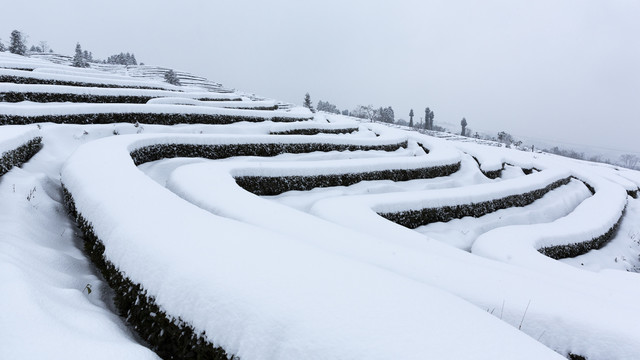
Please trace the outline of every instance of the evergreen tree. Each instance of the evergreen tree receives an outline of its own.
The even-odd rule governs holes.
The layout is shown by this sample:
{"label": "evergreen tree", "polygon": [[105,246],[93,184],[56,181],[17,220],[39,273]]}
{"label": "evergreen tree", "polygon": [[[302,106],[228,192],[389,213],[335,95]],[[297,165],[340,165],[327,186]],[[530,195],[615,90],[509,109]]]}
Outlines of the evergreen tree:
{"label": "evergreen tree", "polygon": [[175,72],[171,69],[169,69],[164,75],[164,77],[165,81],[173,85],[180,86],[181,86],[181,83]]}
{"label": "evergreen tree", "polygon": [[323,111],[337,114],[341,114],[338,108],[333,104],[320,100],[317,105],[316,109],[319,111]]}
{"label": "evergreen tree", "polygon": [[112,64],[127,65],[136,65],[138,64],[134,54],[121,52],[121,53],[107,57],[106,63]]}
{"label": "evergreen tree", "polygon": [[24,36],[21,32],[17,30],[13,30],[11,33],[9,51],[14,54],[23,55],[26,53],[27,49],[25,42]]}
{"label": "evergreen tree", "polygon": [[315,113],[315,111],[312,104],[310,96],[311,95],[307,92],[305,95],[303,106],[310,109],[311,111],[311,112]]}
{"label": "evergreen tree", "polygon": [[87,50],[84,50],[82,56],[86,63],[92,62],[94,61],[93,59],[92,52],[88,52]]}
{"label": "evergreen tree", "polygon": [[77,42],[75,50],[75,54],[72,61],[72,66],[77,67],[84,68],[89,66],[86,60],[80,44],[78,43]]}
{"label": "evergreen tree", "polygon": [[466,136],[466,130],[467,122],[465,118],[463,117],[461,121],[461,134],[462,136]]}
{"label": "evergreen tree", "polygon": [[409,127],[413,128],[414,124],[413,120],[414,114],[413,109],[411,109],[409,115],[410,119],[409,123]]}
{"label": "evergreen tree", "polygon": [[381,108],[379,109],[380,115],[380,120],[381,122],[390,123],[394,123],[395,119],[394,111],[393,110],[390,106],[386,108]]}
{"label": "evergreen tree", "polygon": [[425,110],[424,129],[429,130],[433,130],[434,128],[434,122],[433,124],[434,116],[434,112],[427,107]]}

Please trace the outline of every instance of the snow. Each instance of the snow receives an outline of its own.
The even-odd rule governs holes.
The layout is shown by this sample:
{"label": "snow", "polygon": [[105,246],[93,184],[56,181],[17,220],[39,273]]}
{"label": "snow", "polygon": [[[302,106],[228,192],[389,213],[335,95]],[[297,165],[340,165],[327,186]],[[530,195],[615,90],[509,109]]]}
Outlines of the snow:
{"label": "snow", "polygon": [[[106,245],[105,255],[134,281],[143,284],[165,311],[194,325],[197,330],[203,330],[219,345],[242,358],[263,359],[332,358],[388,358],[394,356],[413,358],[527,358],[551,357],[556,356],[519,332],[510,332],[509,327],[467,303],[429,286],[417,284],[393,273],[320,250],[279,234],[212,214],[183,201],[139,172],[130,161],[128,152],[137,137],[120,136],[86,144],[68,160],[62,173],[62,181],[74,196],[78,210],[92,222],[95,231]],[[457,336],[441,338],[442,329],[431,324],[446,324],[446,332]],[[475,336],[477,327],[493,334],[490,338]],[[458,336],[467,338],[464,348],[454,346]],[[122,199],[134,200],[123,207]],[[472,322],[475,328],[466,327],[465,322]],[[509,346],[500,345],[507,339]]]}
{"label": "snow", "polygon": [[85,75],[75,75],[51,73],[32,71],[17,70],[0,68],[0,76],[9,76],[33,79],[42,80],[49,80],[80,83],[106,85],[122,87],[146,87],[159,88],[169,90],[181,91],[182,89],[178,86],[171,85],[167,83],[153,82],[143,80],[110,78],[98,77],[92,77],[90,72]]}
{"label": "snow", "polygon": [[23,126],[5,125],[0,127],[0,154],[4,154],[8,151],[14,150],[19,147],[25,144],[29,141],[39,136],[39,132],[36,126]]}
{"label": "snow", "polygon": [[410,210],[418,210],[426,208],[438,208],[446,206],[452,206],[479,203],[530,192],[544,188],[555,182],[569,177],[570,173],[565,170],[547,170],[524,177],[506,180],[499,182],[446,189],[430,190],[401,194],[384,194],[368,198],[373,209],[379,213],[392,213]]}
{"label": "snow", "polygon": [[[158,359],[154,353],[137,343],[121,321],[107,306],[110,301],[105,285],[96,274],[91,263],[83,254],[75,225],[68,218],[60,196],[58,173],[61,163],[68,155],[69,142],[61,150],[58,141],[62,138],[45,133],[44,138],[45,146],[34,158],[21,169],[16,168],[0,178],[0,247],[0,294],[0,337],[0,359]],[[0,130],[3,137],[8,130],[4,125]],[[87,294],[86,285],[91,285],[91,294]],[[32,130],[30,126],[21,128],[27,130]]]}
{"label": "snow", "polygon": [[[185,97],[166,97],[150,99],[146,104],[162,104],[183,105],[206,106],[213,107],[236,108],[244,108],[248,109],[257,108],[268,108],[275,107],[276,103],[273,101],[214,101],[216,102],[197,100]],[[228,94],[219,94],[222,95],[219,99],[224,99],[224,95],[227,95],[227,99],[241,99],[236,96],[238,95]],[[214,98],[216,95],[212,96],[209,92],[206,96]]]}
{"label": "snow", "polygon": [[[106,246],[105,256],[126,276],[142,285],[169,316],[182,319],[241,359],[390,359],[563,359],[571,352],[592,359],[633,359],[640,351],[638,296],[640,259],[640,200],[626,196],[640,187],[640,172],[554,156],[484,145],[456,135],[445,139],[332,114],[311,114],[306,108],[272,111],[215,108],[196,100],[203,91],[86,69],[76,69],[2,52],[0,63],[35,71],[0,70],[44,78],[79,79],[101,82],[160,84],[167,90],[107,89],[0,83],[0,90],[172,95],[146,104],[0,104],[0,113],[24,116],[95,113],[199,113],[265,117],[266,122],[222,125],[78,125],[0,126],[0,151],[7,152],[40,135],[45,146],[32,160],[0,177],[0,256],[0,294],[0,330],[0,358],[95,359],[156,359],[114,312],[111,293],[81,249],[82,241],[62,204],[61,180],[74,196],[77,207]],[[375,181],[261,197],[241,189],[233,178],[239,176],[325,175],[452,164],[460,162],[460,170],[448,176],[402,182]],[[130,153],[153,144],[286,144],[395,145],[407,142],[407,146],[393,151],[337,151],[279,155],[267,158],[248,156],[223,159],[175,158],[134,166]],[[535,190],[568,176],[573,179],[526,206],[501,210],[476,218],[466,217],[411,230],[382,218],[377,212],[482,202]],[[553,260],[537,252],[541,248],[592,240],[620,221],[620,228],[606,246],[571,259]],[[268,135],[272,132],[306,129],[353,129],[357,132],[335,135]],[[242,100],[218,105],[256,107],[276,102]],[[267,121],[273,116],[287,116],[298,121],[284,124]],[[503,169],[500,179],[489,179],[481,172]],[[538,169],[526,176],[522,169]]]}
{"label": "snow", "polygon": [[[27,84],[0,83],[0,93],[14,92],[31,93],[68,94],[82,95],[105,96],[133,96],[156,97],[170,97],[177,100],[176,103],[183,102],[188,105],[188,101],[192,99],[212,99],[220,100],[241,99],[238,95],[231,93],[191,92],[185,92],[162,90],[141,89],[129,88],[104,88],[96,87],[74,86]],[[205,101],[198,102],[196,100],[191,101],[196,101],[198,105],[209,104]],[[162,102],[151,102],[154,103],[164,103]],[[167,104],[172,102],[163,102]]]}
{"label": "snow", "polygon": [[228,109],[198,106],[180,105],[138,104],[108,104],[104,103],[94,104],[76,104],[60,103],[56,104],[50,103],[44,104],[28,102],[22,102],[15,104],[0,104],[0,114],[5,115],[23,116],[28,117],[54,115],[70,115],[104,113],[120,113],[171,114],[192,114],[237,116],[256,117],[270,119],[274,117],[280,117],[294,120],[298,119],[303,120],[311,117],[302,111],[274,111],[260,110]]}
{"label": "snow", "polygon": [[614,227],[621,217],[626,206],[627,200],[627,195],[623,188],[615,184],[589,174],[575,173],[576,177],[583,179],[595,189],[595,195],[585,200],[568,215],[560,218],[553,222],[526,226],[505,226],[487,233],[479,237],[474,244],[472,251],[475,254],[521,265],[547,269],[550,259],[538,254],[536,250],[553,246],[574,244],[598,238]]}

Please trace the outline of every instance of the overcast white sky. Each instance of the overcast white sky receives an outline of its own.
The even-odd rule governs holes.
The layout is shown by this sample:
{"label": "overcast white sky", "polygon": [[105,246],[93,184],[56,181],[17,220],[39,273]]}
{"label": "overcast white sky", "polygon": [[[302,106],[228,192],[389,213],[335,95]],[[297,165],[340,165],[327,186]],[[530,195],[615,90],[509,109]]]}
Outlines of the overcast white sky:
{"label": "overcast white sky", "polygon": [[563,143],[592,145],[596,149],[619,149],[640,155],[640,0],[527,0],[349,1],[345,0],[301,1],[289,0],[251,1],[87,1],[22,0],[1,3],[0,37],[6,44],[11,30],[18,29],[29,35],[29,46],[45,39],[56,52],[72,55],[76,41],[100,59],[122,51],[134,52],[138,61],[181,69],[205,76],[226,86],[282,100],[301,104],[305,92],[310,92],[313,101],[327,100],[342,108],[353,109],[356,105],[393,106],[397,118],[407,118],[411,107],[419,119],[428,105],[435,113],[435,121],[457,124],[465,116],[471,129],[496,132],[502,129],[515,135],[557,140]]}

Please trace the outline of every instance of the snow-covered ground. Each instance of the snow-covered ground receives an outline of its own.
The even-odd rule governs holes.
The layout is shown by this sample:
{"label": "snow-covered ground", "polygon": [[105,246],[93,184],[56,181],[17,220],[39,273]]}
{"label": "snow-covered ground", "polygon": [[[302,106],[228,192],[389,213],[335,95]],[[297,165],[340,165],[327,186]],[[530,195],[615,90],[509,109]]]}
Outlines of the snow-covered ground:
{"label": "snow-covered ground", "polygon": [[[112,300],[115,295],[83,250],[82,234],[64,207],[62,185],[69,192],[78,211],[104,246],[104,259],[115,266],[117,272],[143,289],[169,321],[180,319],[206,340],[243,359],[428,359],[559,359],[574,354],[590,359],[634,359],[640,352],[640,311],[635,304],[640,292],[640,200],[633,198],[640,186],[640,172],[536,153],[522,152],[454,138],[448,140],[333,115],[316,114],[313,119],[302,109],[268,111],[251,109],[275,105],[274,101],[254,101],[237,93],[224,93],[226,98],[243,97],[243,101],[221,102],[217,108],[199,100],[206,88],[175,88],[158,82],[90,69],[82,69],[0,53],[0,68],[0,74],[31,73],[31,78],[83,83],[132,85],[166,90],[131,89],[124,91],[158,97],[149,104],[0,104],[0,115],[51,115],[101,112],[118,113],[132,112],[197,114],[228,113],[265,118],[259,123],[240,122],[227,125],[163,125],[143,124],[0,126],[0,151],[5,155],[35,137],[42,137],[43,148],[31,160],[0,178],[0,295],[0,359],[158,358],[117,312]],[[445,166],[458,170],[438,177],[363,181],[347,186],[323,186],[326,176],[345,180],[354,174],[373,176]],[[275,196],[258,196],[238,186],[237,178],[290,179],[278,184],[284,192]],[[0,89],[70,93],[118,93],[115,89],[49,85],[0,85]],[[603,248],[556,261],[540,253],[546,249],[581,249],[611,238]],[[426,220],[413,230],[379,216],[389,214]],[[347,134],[269,135],[307,129],[326,130],[359,129]],[[294,180],[318,184],[309,191],[287,191]],[[433,223],[424,219],[430,213],[444,214],[453,220]],[[281,124],[269,121],[273,113],[299,121]],[[488,179],[483,172],[502,170],[500,178]],[[470,208],[477,216],[456,216]],[[240,102],[245,109],[223,109]]]}

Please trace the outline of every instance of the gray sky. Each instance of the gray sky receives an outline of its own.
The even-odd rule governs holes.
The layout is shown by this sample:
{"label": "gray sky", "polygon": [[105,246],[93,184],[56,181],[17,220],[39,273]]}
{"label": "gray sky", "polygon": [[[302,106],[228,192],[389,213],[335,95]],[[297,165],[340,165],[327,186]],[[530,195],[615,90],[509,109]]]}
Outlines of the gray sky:
{"label": "gray sky", "polygon": [[11,30],[18,29],[29,35],[29,46],[45,39],[55,51],[72,55],[76,41],[100,59],[122,51],[134,52],[138,61],[190,71],[231,87],[282,100],[301,104],[305,92],[310,92],[313,101],[327,100],[342,108],[353,109],[356,105],[393,106],[397,118],[407,118],[412,107],[418,120],[428,105],[435,113],[435,122],[458,124],[464,116],[473,130],[506,131],[518,136],[558,140],[563,143],[594,145],[596,150],[619,149],[640,154],[640,59],[640,0],[536,0],[340,1],[334,0],[312,1],[277,0],[273,1],[80,1],[22,0],[0,5],[3,15],[0,25],[0,37],[6,44]]}

